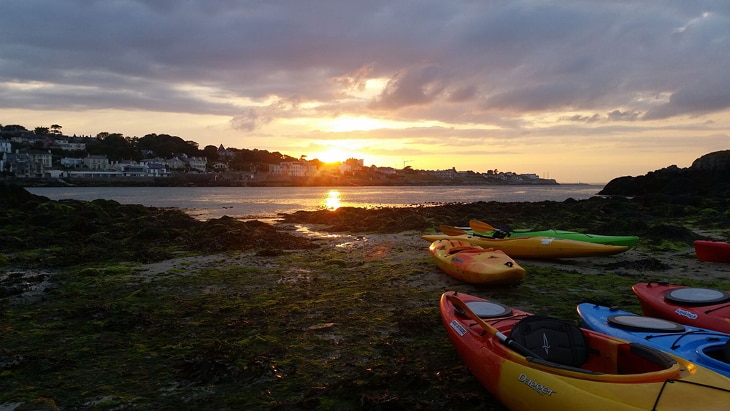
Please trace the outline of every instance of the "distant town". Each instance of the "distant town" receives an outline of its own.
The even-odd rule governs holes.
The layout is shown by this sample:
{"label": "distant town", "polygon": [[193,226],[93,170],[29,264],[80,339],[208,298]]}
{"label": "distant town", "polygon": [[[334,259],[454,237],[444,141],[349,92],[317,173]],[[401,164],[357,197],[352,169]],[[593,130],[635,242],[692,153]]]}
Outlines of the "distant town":
{"label": "distant town", "polygon": [[556,180],[540,178],[537,174],[519,174],[509,171],[489,170],[484,173],[469,171],[458,171],[454,168],[442,170],[418,170],[405,165],[401,170],[391,167],[364,166],[363,160],[352,158],[333,163],[325,163],[317,159],[307,160],[305,156],[293,157],[276,152],[254,149],[242,149],[210,145],[200,149],[198,143],[165,134],[148,134],[142,137],[126,137],[117,133],[102,132],[94,136],[68,136],[61,133],[62,126],[55,125],[29,130],[20,125],[0,125],[0,179],[26,186],[43,185],[101,185],[198,186],[309,186],[384,185],[557,185]]}

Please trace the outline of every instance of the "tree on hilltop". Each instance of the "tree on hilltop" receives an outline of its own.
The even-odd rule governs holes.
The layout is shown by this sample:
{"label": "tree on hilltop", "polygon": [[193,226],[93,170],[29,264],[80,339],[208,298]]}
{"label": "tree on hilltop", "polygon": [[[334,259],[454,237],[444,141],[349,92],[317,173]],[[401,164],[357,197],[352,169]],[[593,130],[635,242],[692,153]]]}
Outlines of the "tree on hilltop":
{"label": "tree on hilltop", "polygon": [[183,140],[182,138],[165,134],[159,134],[148,134],[140,138],[137,143],[137,148],[142,151],[147,150],[154,152],[157,156],[165,158],[171,158],[178,154],[185,154],[189,156],[198,156],[200,155],[197,143]]}
{"label": "tree on hilltop", "polygon": [[18,125],[4,125],[6,126],[2,126],[2,131],[7,132],[23,132],[28,131],[24,126]]}
{"label": "tree on hilltop", "polygon": [[86,152],[91,155],[105,155],[110,161],[118,161],[130,159],[137,161],[142,158],[141,154],[131,139],[125,137],[120,133],[101,132],[97,134],[95,139],[90,138],[85,142],[86,146]]}
{"label": "tree on hilltop", "polygon": [[216,146],[210,145],[206,145],[202,151],[202,156],[206,158],[208,162],[212,164],[213,163],[219,160],[218,148]]}

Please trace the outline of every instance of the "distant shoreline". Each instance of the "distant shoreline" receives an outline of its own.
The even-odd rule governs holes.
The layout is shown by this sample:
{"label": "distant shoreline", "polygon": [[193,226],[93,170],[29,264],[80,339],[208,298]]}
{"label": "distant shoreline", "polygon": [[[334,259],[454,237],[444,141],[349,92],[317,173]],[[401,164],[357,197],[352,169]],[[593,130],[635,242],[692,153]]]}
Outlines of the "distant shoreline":
{"label": "distant shoreline", "polygon": [[464,180],[452,180],[446,181],[437,179],[419,180],[400,179],[389,181],[384,180],[372,181],[357,179],[318,180],[305,179],[291,180],[231,180],[193,177],[193,176],[183,178],[175,177],[128,177],[76,179],[36,178],[24,178],[6,177],[0,178],[2,182],[15,184],[25,187],[62,187],[66,186],[83,187],[183,187],[187,186],[196,187],[336,187],[351,186],[355,187],[396,186],[544,186],[567,185],[592,185],[587,183],[574,183],[566,184],[558,183],[554,180],[516,181],[476,181],[472,179]]}

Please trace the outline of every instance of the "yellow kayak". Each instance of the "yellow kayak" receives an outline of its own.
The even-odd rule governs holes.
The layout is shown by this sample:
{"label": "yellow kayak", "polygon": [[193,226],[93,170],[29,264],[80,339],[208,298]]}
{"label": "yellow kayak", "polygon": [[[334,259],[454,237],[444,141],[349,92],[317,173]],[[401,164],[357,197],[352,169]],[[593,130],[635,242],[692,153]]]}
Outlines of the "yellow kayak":
{"label": "yellow kayak", "polygon": [[641,344],[637,344],[578,327],[573,324],[550,317],[533,315],[515,308],[462,293],[448,292],[442,295],[440,303],[440,315],[447,334],[459,355],[478,381],[509,410],[569,411],[576,410],[606,411],[633,410],[683,411],[694,410],[728,410],[730,403],[730,379],[695,363]]}
{"label": "yellow kayak", "polygon": [[523,279],[526,271],[510,257],[501,250],[487,249],[462,240],[444,239],[435,241],[429,246],[429,251],[436,265],[447,274],[459,280],[473,284],[486,285],[500,285],[516,283]]}
{"label": "yellow kayak", "polygon": [[505,238],[500,239],[466,235],[458,235],[435,234],[431,235],[422,235],[423,239],[432,242],[445,239],[465,241],[486,248],[491,248],[502,251],[513,258],[544,259],[588,257],[612,255],[626,251],[630,247],[600,244],[559,238],[545,237]]}

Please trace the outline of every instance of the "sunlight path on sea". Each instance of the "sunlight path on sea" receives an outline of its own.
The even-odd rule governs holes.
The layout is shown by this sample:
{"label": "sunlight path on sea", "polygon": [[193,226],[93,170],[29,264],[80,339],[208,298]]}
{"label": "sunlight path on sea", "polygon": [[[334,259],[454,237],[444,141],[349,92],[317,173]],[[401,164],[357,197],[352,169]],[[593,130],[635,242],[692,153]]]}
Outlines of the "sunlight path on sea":
{"label": "sunlight path on sea", "polygon": [[[179,208],[202,220],[226,216],[248,219],[273,219],[280,213],[292,213],[300,210],[311,211],[341,207],[398,207],[418,205],[435,205],[449,203],[467,203],[481,201],[515,202],[562,201],[571,198],[578,200],[593,197],[604,187],[596,185],[572,184],[567,185],[532,186],[405,186],[347,187],[31,187],[25,188],[31,193],[47,197],[52,200],[69,199],[88,201],[99,199],[113,200],[123,204],[139,204],[150,207]],[[335,190],[339,195],[332,194]]]}

